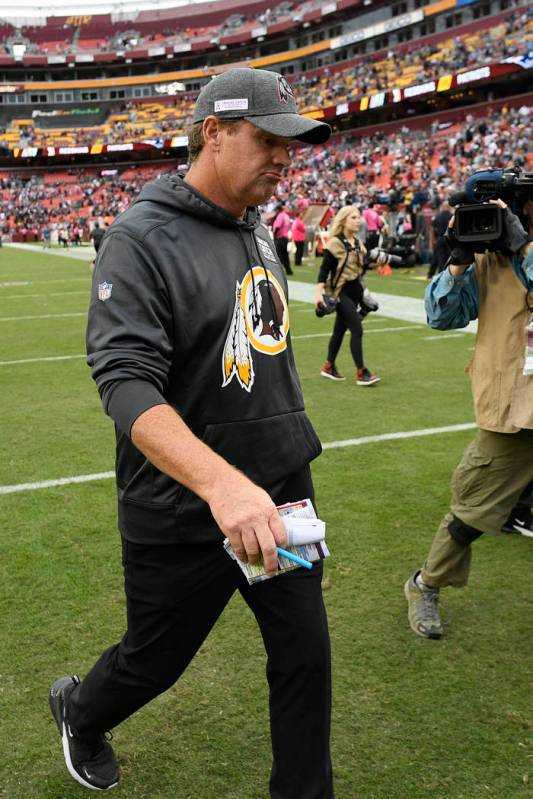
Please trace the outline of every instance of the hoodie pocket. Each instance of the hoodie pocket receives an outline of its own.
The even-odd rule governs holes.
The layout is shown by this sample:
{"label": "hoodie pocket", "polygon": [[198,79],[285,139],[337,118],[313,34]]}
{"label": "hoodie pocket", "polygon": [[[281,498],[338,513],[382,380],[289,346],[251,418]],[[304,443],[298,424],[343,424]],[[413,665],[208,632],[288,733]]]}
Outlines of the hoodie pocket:
{"label": "hoodie pocket", "polygon": [[[201,439],[223,458],[244,473],[253,481],[269,492],[272,487],[303,468],[321,452],[320,442],[305,412],[298,411],[258,420],[211,424],[206,426]],[[168,499],[168,492],[156,493],[149,502],[137,502],[123,498],[120,503],[121,513],[121,528],[126,538],[133,541],[159,543],[177,542],[204,543],[220,539],[221,534],[207,503],[196,494],[183,486],[174,483],[174,500],[172,504],[160,503],[156,500]]]}
{"label": "hoodie pocket", "polygon": [[[255,483],[267,490],[287,477],[299,471],[321,453],[321,444],[305,412],[299,411],[257,420],[210,424],[206,426],[202,440],[228,462],[243,472]],[[180,493],[175,508],[178,527],[184,532],[193,527],[202,528],[207,532],[217,527],[207,503],[191,491],[184,488]]]}
{"label": "hoodie pocket", "polygon": [[230,463],[245,473],[252,480],[262,486],[266,487],[287,476],[296,472],[320,454],[321,444],[304,410],[256,420],[211,424],[206,426],[203,437],[203,441]]}

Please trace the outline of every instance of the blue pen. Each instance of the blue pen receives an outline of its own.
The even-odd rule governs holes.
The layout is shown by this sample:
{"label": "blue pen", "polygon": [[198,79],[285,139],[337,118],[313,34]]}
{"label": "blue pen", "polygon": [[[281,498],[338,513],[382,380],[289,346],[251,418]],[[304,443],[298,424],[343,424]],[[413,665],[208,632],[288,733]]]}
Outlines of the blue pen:
{"label": "blue pen", "polygon": [[277,547],[278,554],[292,561],[305,568],[309,569],[313,569],[313,563],[302,558],[280,547]]}

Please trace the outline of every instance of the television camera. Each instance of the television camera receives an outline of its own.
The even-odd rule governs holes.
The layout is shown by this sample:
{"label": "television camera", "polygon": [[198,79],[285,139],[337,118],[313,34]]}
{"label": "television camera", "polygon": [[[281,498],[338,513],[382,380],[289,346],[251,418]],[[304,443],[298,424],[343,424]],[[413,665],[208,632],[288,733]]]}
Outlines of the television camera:
{"label": "television camera", "polygon": [[452,194],[449,199],[450,206],[456,207],[454,229],[456,241],[464,244],[481,245],[482,249],[498,249],[497,243],[501,239],[504,232],[504,209],[488,201],[501,198],[515,214],[520,215],[525,201],[529,198],[533,199],[533,173],[527,173],[518,168],[511,169],[490,169],[477,172],[468,178],[463,191]]}

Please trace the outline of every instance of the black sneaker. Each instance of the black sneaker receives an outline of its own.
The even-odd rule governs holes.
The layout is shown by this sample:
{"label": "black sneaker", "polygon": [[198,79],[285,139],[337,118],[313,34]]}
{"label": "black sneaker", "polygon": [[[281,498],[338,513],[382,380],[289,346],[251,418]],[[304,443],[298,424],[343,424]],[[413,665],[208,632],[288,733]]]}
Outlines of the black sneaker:
{"label": "black sneaker", "polygon": [[62,738],[64,756],[69,773],[77,782],[87,788],[95,790],[107,790],[117,785],[119,780],[118,768],[113,750],[103,734],[98,734],[82,736],[75,735],[72,731],[68,720],[67,705],[69,695],[80,682],[77,676],[60,678],[52,685],[49,695],[49,702],[52,713]]}
{"label": "black sneaker", "polygon": [[530,508],[524,507],[519,508],[515,508],[503,526],[502,531],[506,533],[516,533],[524,535],[528,537],[533,537],[533,514]]}

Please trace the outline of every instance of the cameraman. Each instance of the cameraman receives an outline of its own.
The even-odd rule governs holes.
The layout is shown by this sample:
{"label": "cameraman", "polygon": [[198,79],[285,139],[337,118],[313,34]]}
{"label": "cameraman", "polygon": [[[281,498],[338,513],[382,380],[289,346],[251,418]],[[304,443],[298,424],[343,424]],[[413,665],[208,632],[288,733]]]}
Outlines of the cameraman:
{"label": "cameraman", "polygon": [[533,478],[533,374],[524,375],[526,328],[533,310],[533,244],[519,220],[500,199],[495,201],[504,211],[504,232],[497,244],[498,251],[475,255],[473,249],[457,241],[453,216],[447,235],[451,248],[448,266],[426,289],[426,310],[430,327],[443,330],[466,327],[470,320],[479,319],[474,357],[469,367],[478,431],[453,475],[451,511],[442,520],[424,565],[405,584],[409,622],[414,632],[423,637],[437,639],[443,635],[443,630],[438,607],[439,589],[446,586],[465,587],[469,574],[472,543],[484,533],[499,533],[527,485]]}

